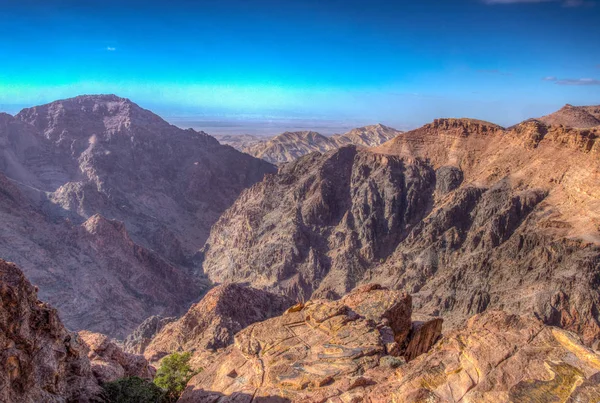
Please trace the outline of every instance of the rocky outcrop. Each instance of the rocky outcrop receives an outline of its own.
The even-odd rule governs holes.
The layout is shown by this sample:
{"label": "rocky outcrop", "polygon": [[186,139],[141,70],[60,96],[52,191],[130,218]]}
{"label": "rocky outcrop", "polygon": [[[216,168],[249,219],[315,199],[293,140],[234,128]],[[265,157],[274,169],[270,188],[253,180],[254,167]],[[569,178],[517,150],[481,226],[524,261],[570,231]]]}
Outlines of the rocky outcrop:
{"label": "rocky outcrop", "polygon": [[176,317],[164,317],[157,315],[149,317],[145,320],[130,334],[125,339],[123,345],[126,352],[134,354],[143,354],[146,348],[154,336],[161,331],[164,326],[176,320]]}
{"label": "rocky outcrop", "polygon": [[600,355],[585,347],[576,335],[561,329],[547,326],[532,317],[511,315],[501,311],[488,311],[469,320],[464,327],[446,334],[427,352],[408,362],[388,355],[382,341],[382,327],[338,303],[319,300],[306,303],[303,308],[251,326],[237,335],[235,345],[228,348],[205,370],[191,379],[179,402],[250,402],[254,401],[277,402],[363,402],[376,403],[399,402],[548,402],[552,401],[595,402],[600,398]]}
{"label": "rocky outcrop", "polygon": [[111,95],[77,97],[23,110],[14,117],[4,114],[0,118],[0,169],[7,181],[0,181],[0,195],[7,196],[0,203],[0,217],[5,224],[0,231],[0,256],[18,263],[33,283],[40,286],[41,297],[59,309],[67,326],[73,330],[88,329],[121,339],[150,315],[180,315],[208,287],[194,262],[194,256],[207,238],[209,229],[223,211],[232,204],[242,190],[277,170],[272,165],[222,145],[206,133],[179,129],[129,100]]}
{"label": "rocky outcrop", "polygon": [[[492,311],[470,319],[465,328],[447,334],[429,353],[398,369],[391,379],[376,386],[370,391],[363,390],[358,401],[373,402],[399,401],[409,403],[424,402],[548,402],[552,401],[573,402],[594,402],[600,399],[600,356],[582,345],[580,340],[573,334],[557,328],[545,326],[537,320]],[[343,394],[340,401],[346,401]]]}
{"label": "rocky outcrop", "polygon": [[223,395],[243,401],[277,399],[284,401],[325,401],[347,391],[373,385],[375,381],[363,375],[382,366],[384,372],[393,373],[393,368],[403,364],[401,345],[410,331],[411,299],[408,295],[373,284],[355,290],[339,301],[313,300],[291,307],[284,315],[251,325],[235,335],[235,344],[217,355],[210,366],[191,379],[179,402],[209,401]]}
{"label": "rocky outcrop", "polygon": [[144,356],[151,362],[155,362],[172,352],[187,351],[194,353],[192,364],[200,366],[206,352],[213,352],[228,346],[233,343],[234,335],[251,324],[279,315],[292,304],[290,300],[282,296],[236,284],[226,284],[215,287],[206,294],[201,301],[191,307],[186,314],[176,321],[166,324],[154,337],[144,351]]}
{"label": "rocky outcrop", "polygon": [[292,132],[286,132],[271,139],[258,142],[256,142],[240,149],[249,154],[275,164],[280,164],[293,161],[307,154],[314,152],[324,152],[348,145],[353,145],[367,147],[371,147],[379,145],[389,140],[402,133],[392,128],[379,124],[368,126],[354,129],[347,133],[340,135],[335,135],[328,137],[312,131]]}
{"label": "rocky outcrop", "polygon": [[108,336],[87,331],[79,331],[79,337],[89,347],[88,357],[91,364],[92,372],[100,384],[114,381],[121,378],[134,376],[146,379],[152,379],[154,374],[154,369],[150,366],[143,356],[127,353],[111,339]]}
{"label": "rocky outcrop", "polygon": [[87,347],[76,334],[68,332],[62,324],[55,309],[37,299],[37,289],[28,282],[21,271],[13,264],[0,259],[0,402],[85,402],[94,401],[100,390],[90,366]]}
{"label": "rocky outcrop", "polygon": [[467,318],[489,309],[502,309],[512,313],[533,313],[547,324],[560,326],[580,334],[589,345],[600,339],[599,291],[600,219],[596,213],[600,196],[600,165],[597,130],[549,126],[532,120],[508,129],[490,123],[468,119],[438,119],[431,124],[398,136],[376,149],[343,148],[320,155],[311,154],[281,167],[278,173],[242,193],[237,202],[216,223],[202,253],[205,273],[215,281],[240,281],[302,299],[319,297],[338,298],[357,285],[375,282],[412,293],[416,313],[443,317],[448,328],[462,325]]}

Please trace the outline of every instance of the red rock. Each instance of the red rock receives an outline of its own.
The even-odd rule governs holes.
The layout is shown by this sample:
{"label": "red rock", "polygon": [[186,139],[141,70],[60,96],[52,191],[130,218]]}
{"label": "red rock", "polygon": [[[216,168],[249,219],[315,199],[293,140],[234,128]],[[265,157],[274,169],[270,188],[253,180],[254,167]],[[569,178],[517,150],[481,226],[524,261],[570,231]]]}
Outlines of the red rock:
{"label": "red rock", "polygon": [[106,335],[84,331],[80,331],[79,335],[83,341],[89,348],[88,357],[90,360],[93,373],[97,380],[101,383],[110,382],[125,377],[130,377],[134,376],[146,379],[152,379],[154,375],[154,368],[150,367],[144,356],[127,353]]}

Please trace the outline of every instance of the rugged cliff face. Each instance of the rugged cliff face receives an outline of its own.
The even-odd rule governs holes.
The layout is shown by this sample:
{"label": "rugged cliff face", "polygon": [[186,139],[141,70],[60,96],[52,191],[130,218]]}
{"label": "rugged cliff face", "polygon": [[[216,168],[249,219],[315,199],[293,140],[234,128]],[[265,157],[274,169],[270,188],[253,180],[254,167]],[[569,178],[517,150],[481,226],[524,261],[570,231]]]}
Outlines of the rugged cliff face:
{"label": "rugged cliff face", "polygon": [[214,281],[247,281],[256,287],[277,291],[299,299],[313,296],[340,297],[358,284],[374,281],[413,293],[416,312],[443,316],[448,327],[460,325],[467,317],[496,307],[517,313],[533,313],[548,324],[558,325],[581,334],[588,344],[599,338],[600,232],[600,146],[598,130],[548,126],[538,121],[527,121],[508,130],[486,122],[466,119],[439,119],[428,125],[401,135],[374,150],[363,150],[347,147],[321,155],[313,153],[279,169],[279,173],[248,189],[215,225],[204,249],[204,270]]}
{"label": "rugged cliff face", "polygon": [[37,290],[25,278],[22,272],[13,264],[0,259],[0,400],[4,402],[83,402],[96,401],[95,396],[101,391],[93,374],[87,356],[88,350],[75,333],[68,332],[62,324],[55,309],[37,299]]}
{"label": "rugged cliff face", "polygon": [[262,179],[264,173],[275,172],[275,168],[267,163],[220,144],[205,133],[179,129],[128,100],[111,95],[72,98],[24,110],[14,117],[4,114],[0,116],[0,216],[4,224],[0,232],[0,256],[18,263],[33,283],[40,286],[41,296],[58,308],[67,326],[73,330],[86,329],[122,338],[150,315],[179,315],[202,294],[206,286],[192,259],[206,239],[210,227],[243,189]]}

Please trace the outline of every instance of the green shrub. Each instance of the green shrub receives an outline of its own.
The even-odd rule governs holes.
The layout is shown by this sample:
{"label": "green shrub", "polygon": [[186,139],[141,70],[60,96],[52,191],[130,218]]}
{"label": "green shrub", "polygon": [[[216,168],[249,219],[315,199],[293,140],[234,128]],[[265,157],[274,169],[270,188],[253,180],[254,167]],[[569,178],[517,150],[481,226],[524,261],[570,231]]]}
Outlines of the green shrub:
{"label": "green shrub", "polygon": [[188,381],[197,373],[190,368],[189,362],[192,355],[188,352],[185,353],[174,353],[168,356],[163,359],[154,379],[154,384],[159,387],[164,391],[169,402],[173,402],[177,400],[185,388]]}
{"label": "green shrub", "polygon": [[115,381],[106,383],[103,386],[105,399],[112,403],[168,403],[166,395],[164,391],[150,381],[137,377],[128,377],[119,379]]}

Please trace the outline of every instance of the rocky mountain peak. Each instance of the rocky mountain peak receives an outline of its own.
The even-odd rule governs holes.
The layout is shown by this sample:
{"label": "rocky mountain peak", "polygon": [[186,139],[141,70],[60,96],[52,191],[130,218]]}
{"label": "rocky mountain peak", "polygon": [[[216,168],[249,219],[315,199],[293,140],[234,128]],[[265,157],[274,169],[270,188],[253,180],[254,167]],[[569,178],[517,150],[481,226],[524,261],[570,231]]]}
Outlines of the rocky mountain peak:
{"label": "rocky mountain peak", "polygon": [[575,128],[591,128],[596,126],[600,126],[600,106],[574,106],[570,104],[567,104],[554,113],[539,118],[539,120],[548,125],[565,126]]}
{"label": "rocky mountain peak", "polygon": [[94,135],[98,139],[109,139],[118,133],[130,135],[143,133],[156,135],[169,130],[170,125],[160,117],[125,98],[121,98],[115,95],[84,95],[62,100],[43,105],[25,109],[17,114],[15,118],[30,124],[43,131],[47,138],[54,141],[66,142],[82,138],[87,139]]}

